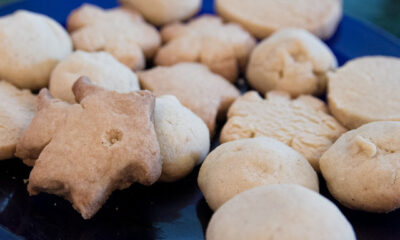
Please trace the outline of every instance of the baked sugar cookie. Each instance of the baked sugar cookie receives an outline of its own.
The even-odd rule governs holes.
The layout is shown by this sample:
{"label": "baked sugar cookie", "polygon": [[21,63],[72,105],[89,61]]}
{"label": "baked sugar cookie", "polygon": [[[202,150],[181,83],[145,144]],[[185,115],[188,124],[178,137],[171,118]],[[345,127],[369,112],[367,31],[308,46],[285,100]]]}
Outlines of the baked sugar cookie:
{"label": "baked sugar cookie", "polygon": [[201,167],[198,178],[198,184],[207,202],[211,209],[216,210],[227,201],[239,193],[258,186],[277,183],[298,184],[308,188],[317,192],[319,191],[318,176],[306,159],[297,152],[283,143],[271,138],[262,137],[251,139],[245,139],[229,142],[221,145],[209,154]]}
{"label": "baked sugar cookie", "polygon": [[290,146],[304,156],[310,163],[316,171],[319,171],[319,158],[346,129],[339,124],[334,118],[327,113],[327,109],[324,103],[320,100],[314,97],[305,95],[301,96],[296,99],[291,99],[289,94],[285,92],[273,91],[267,93],[266,99],[262,99],[256,92],[250,91],[238,99],[233,103],[228,113],[228,120],[221,132],[220,140],[222,143],[239,139],[266,136],[276,139]]}
{"label": "baked sugar cookie", "polygon": [[78,50],[59,63],[53,71],[51,75],[49,87],[51,94],[55,97],[71,103],[75,103],[75,97],[72,91],[72,86],[77,79],[82,76],[86,76],[90,78],[93,83],[107,90],[113,90],[121,93],[125,93],[140,90],[137,76],[127,67],[116,60],[113,56],[106,52],[97,52],[89,53]]}
{"label": "baked sugar cookie", "polygon": [[2,160],[14,157],[17,143],[29,125],[36,112],[37,98],[27,90],[20,90],[5,81],[0,81],[0,152],[0,160]]}
{"label": "baked sugar cookie", "polygon": [[122,4],[133,8],[138,11],[143,15],[146,20],[155,25],[160,26],[168,23],[185,20],[193,16],[200,10],[202,1],[200,0],[142,0],[120,0]]}
{"label": "baked sugar cookie", "polygon": [[308,189],[298,185],[272,184],[251,189],[238,195],[223,205],[212,217],[207,229],[206,235],[206,239],[211,240],[263,240],[268,239],[291,240],[302,239],[313,240],[356,240],[355,234],[351,225],[337,207],[327,199],[320,195]]}
{"label": "baked sugar cookie", "polygon": [[298,0],[294,1],[280,0],[253,0],[249,1],[237,0],[216,0],[216,8],[218,13],[224,18],[230,21],[237,22],[254,35],[259,38],[263,38],[268,36],[278,30],[291,27],[306,29],[315,35],[323,39],[327,39],[333,35],[342,16],[342,0]]}
{"label": "baked sugar cookie", "polygon": [[366,124],[359,128],[348,132],[342,135],[322,156],[320,162],[321,171],[327,183],[329,190],[336,199],[344,205],[350,208],[372,212],[387,212],[392,211],[400,207],[400,178],[399,174],[400,168],[400,122],[383,121]]}
{"label": "baked sugar cookie", "polygon": [[250,85],[260,92],[265,93],[272,90],[288,91],[292,96],[296,97],[302,94],[312,94],[319,95],[325,92],[327,81],[327,73],[333,71],[337,66],[337,61],[334,55],[331,51],[322,41],[303,29],[285,29],[277,32],[260,43],[254,50],[251,55],[247,70],[247,78]]}
{"label": "baked sugar cookie", "polygon": [[46,16],[22,10],[0,18],[0,50],[1,54],[0,61],[0,78],[5,80],[20,88],[39,89],[48,85],[50,74],[53,69],[59,61],[68,56],[72,51],[72,42],[67,32],[57,22]]}
{"label": "baked sugar cookie", "polygon": [[364,57],[350,61],[334,73],[329,75],[328,96],[329,109],[332,113],[342,124],[351,129],[357,128],[363,124],[375,121],[400,121],[400,59],[398,58],[376,56],[374,57]]}
{"label": "baked sugar cookie", "polygon": [[160,147],[161,158],[163,163],[162,174],[159,181],[171,182],[176,181],[184,177],[190,173],[196,165],[201,163],[207,155],[210,147],[210,138],[208,129],[205,123],[196,115],[191,111],[182,105],[175,96],[166,95],[157,98],[154,113],[155,130]]}

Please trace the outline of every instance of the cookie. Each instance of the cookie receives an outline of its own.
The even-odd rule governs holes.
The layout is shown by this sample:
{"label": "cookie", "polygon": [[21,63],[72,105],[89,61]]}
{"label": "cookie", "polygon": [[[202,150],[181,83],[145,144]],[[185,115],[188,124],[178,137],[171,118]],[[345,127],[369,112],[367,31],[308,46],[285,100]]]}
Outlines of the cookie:
{"label": "cookie", "polygon": [[20,90],[5,81],[0,81],[0,152],[0,160],[8,159],[14,157],[16,146],[18,141],[28,127],[36,112],[37,98],[27,90]]}
{"label": "cookie", "polygon": [[90,78],[93,83],[107,90],[114,90],[121,93],[125,93],[140,90],[137,76],[127,67],[119,62],[111,55],[105,52],[97,52],[89,53],[81,51],[77,51],[59,63],[53,71],[51,75],[49,87],[51,95],[55,97],[71,103],[75,103],[75,97],[72,91],[72,87],[75,81],[81,76],[86,76]]}
{"label": "cookie", "polygon": [[209,154],[200,169],[198,179],[198,184],[210,208],[215,211],[226,202],[233,197],[242,192],[255,187],[270,184],[282,183],[291,184],[298,184],[308,188],[317,192],[319,191],[318,176],[306,159],[297,152],[283,143],[271,138],[262,137],[251,139],[244,139],[226,143],[221,145]]}
{"label": "cookie", "polygon": [[166,95],[157,98],[154,113],[155,129],[160,147],[161,155],[163,166],[160,181],[169,182],[176,181],[186,176],[192,171],[194,167],[202,162],[207,155],[210,147],[210,138],[208,129],[204,122],[199,117],[182,105],[175,96]]}
{"label": "cookie", "polygon": [[356,59],[349,62],[335,72],[329,75],[328,94],[328,98],[329,108],[333,115],[345,126],[350,129],[357,128],[364,124],[375,121],[400,121],[400,59],[398,58],[374,56],[376,57],[365,57]]}
{"label": "cookie", "polygon": [[206,239],[211,240],[245,240],[249,239],[256,240],[272,239],[287,240],[303,239],[312,240],[356,240],[355,234],[351,225],[337,207],[327,199],[320,195],[306,188],[296,185],[276,184],[272,184],[251,189],[240,194],[235,197],[222,206],[212,217],[206,232]]}
{"label": "cookie", "polygon": [[383,121],[370,123],[342,135],[322,156],[320,162],[321,171],[327,183],[328,189],[337,200],[347,207],[354,209],[372,212],[387,212],[392,211],[400,207],[400,183],[398,174],[400,166],[400,140],[398,136],[400,135],[400,122]]}
{"label": "cookie", "polygon": [[260,136],[267,136],[278,140],[288,145],[300,153],[306,158],[316,171],[319,171],[319,159],[322,155],[346,129],[339,124],[334,118],[327,113],[327,109],[324,103],[320,100],[314,97],[305,95],[301,96],[296,99],[291,99],[289,94],[285,92],[273,91],[267,93],[266,99],[262,99],[256,92],[250,91],[238,99],[233,103],[228,113],[228,120],[222,130],[220,138],[221,143],[246,138],[252,138]]}
{"label": "cookie", "polygon": [[219,17],[206,15],[195,19],[186,24],[176,23],[169,25],[163,28],[161,34],[164,42],[168,42],[158,52],[155,59],[156,65],[169,66],[182,62],[198,62],[208,66],[210,70],[222,76],[231,82],[236,82],[240,69],[245,69],[251,51],[255,45],[255,39],[238,25],[230,23],[224,24]]}
{"label": "cookie", "polygon": [[137,12],[123,8],[117,8],[109,10],[105,10],[93,5],[85,4],[72,12],[68,18],[67,25],[72,37],[73,43],[76,49],[90,52],[97,51],[104,51],[108,52],[125,65],[134,70],[144,69],[146,59],[151,59],[159,47],[161,42],[160,36],[157,30],[152,26],[146,23]]}
{"label": "cookie", "polygon": [[[149,91],[141,91],[125,94],[104,90],[92,84],[85,78],[81,78],[73,85],[73,91],[79,104],[68,105],[66,113],[60,116],[53,115],[60,123],[55,129],[49,142],[42,142],[43,149],[35,162],[29,177],[28,190],[31,196],[43,192],[59,195],[69,200],[84,219],[91,218],[99,209],[114,190],[128,188],[134,181],[148,186],[157,181],[161,173],[162,164],[160,156],[160,150],[154,128],[153,118],[155,98]],[[17,155],[24,159],[24,147],[30,148],[30,144],[41,145],[37,142],[45,139],[39,136],[42,129],[56,119],[41,118],[41,111],[51,108],[57,108],[46,89],[40,91],[39,112],[26,134],[35,134],[22,140],[30,139],[34,143],[24,142],[18,142]]]}
{"label": "cookie", "polygon": [[72,51],[72,42],[67,32],[57,22],[46,16],[22,10],[0,18],[0,50],[1,54],[0,63],[0,78],[5,80],[20,88],[39,89],[48,85],[50,74],[59,61],[69,55]]}
{"label": "cookie", "polygon": [[175,95],[181,103],[192,111],[204,121],[208,127],[211,137],[214,132],[217,118],[223,118],[232,102],[240,95],[239,91],[231,84],[218,75],[214,74],[208,70],[206,66],[196,63],[182,63],[169,67],[157,67],[153,69],[139,73],[139,80],[141,85],[144,89],[152,91],[156,96],[169,95]]}
{"label": "cookie", "polygon": [[303,94],[310,94],[319,95],[325,92],[327,81],[327,74],[337,68],[337,61],[334,55],[328,47],[320,40],[305,30],[299,29],[285,29],[277,32],[268,38],[262,41],[254,50],[251,55],[247,70],[247,78],[250,85],[261,93],[265,93],[272,90],[279,90],[289,92],[292,96],[296,97]]}
{"label": "cookie", "polygon": [[299,0],[295,1],[277,0],[260,0],[254,1],[232,0],[216,0],[216,7],[218,14],[228,21],[237,22],[254,35],[259,38],[263,38],[268,36],[274,32],[286,28],[302,28],[307,30],[322,39],[328,39],[333,35],[342,16],[342,0]]}
{"label": "cookie", "polygon": [[119,0],[122,4],[132,8],[140,12],[147,21],[157,26],[159,26],[174,22],[185,20],[193,16],[200,10],[202,2],[201,0],[162,0],[148,0],[144,1],[140,0]]}

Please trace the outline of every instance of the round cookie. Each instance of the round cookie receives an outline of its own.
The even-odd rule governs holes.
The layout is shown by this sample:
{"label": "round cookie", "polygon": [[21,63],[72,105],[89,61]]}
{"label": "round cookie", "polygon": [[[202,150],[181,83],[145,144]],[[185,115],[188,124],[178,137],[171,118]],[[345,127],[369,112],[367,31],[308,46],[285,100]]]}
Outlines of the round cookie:
{"label": "round cookie", "polygon": [[168,23],[185,20],[193,16],[200,10],[201,6],[201,0],[144,0],[121,0],[122,4],[132,7],[143,15],[145,19],[156,26],[160,26]]}
{"label": "round cookie", "polygon": [[210,147],[210,138],[208,129],[206,125],[198,116],[182,105],[175,96],[170,95],[166,95],[157,98],[154,113],[155,129],[160,147],[161,156],[163,164],[162,173],[160,181],[170,182],[179,180],[189,174],[197,164],[201,163],[207,155]]}
{"label": "round cookie", "polygon": [[387,122],[383,121],[366,124],[355,130],[350,131],[341,136],[331,148],[321,156],[320,165],[321,171],[333,196],[344,205],[350,208],[372,212],[388,212],[396,209],[400,207],[400,183],[398,174],[400,170],[400,122]]}
{"label": "round cookie", "polygon": [[289,92],[292,96],[296,97],[302,94],[321,94],[325,91],[327,83],[327,73],[333,70],[337,67],[337,61],[334,55],[331,51],[322,41],[303,29],[284,29],[275,33],[270,37],[262,41],[252,52],[247,70],[247,78],[251,86],[262,93],[272,90],[280,90]]}
{"label": "round cookie", "polygon": [[137,76],[128,67],[117,61],[111,54],[104,52],[96,52],[90,53],[81,51],[77,51],[59,63],[53,71],[51,75],[49,87],[51,94],[55,97],[71,103],[75,103],[75,98],[72,90],[72,86],[80,76],[86,76],[90,78],[92,82],[108,90],[113,90],[121,93],[125,93],[140,90]]}
{"label": "round cookie", "polygon": [[389,57],[375,56],[373,57],[365,57],[356,59],[349,62],[339,69],[334,73],[329,75],[328,94],[328,98],[329,108],[332,113],[342,124],[351,129],[357,128],[366,123],[377,121],[400,121],[400,59]]}
{"label": "round cookie", "polygon": [[272,184],[251,189],[238,195],[226,203],[213,215],[207,228],[206,237],[207,240],[261,240],[268,239],[291,240],[302,239],[313,240],[354,240],[356,239],[353,229],[351,225],[337,207],[331,202],[322,196],[312,191],[298,185]]}
{"label": "round cookie", "polygon": [[0,18],[0,50],[1,54],[0,63],[0,78],[5,80],[21,88],[39,89],[43,87],[47,86],[51,72],[58,62],[67,56],[72,52],[72,42],[67,32],[55,21],[46,16],[22,10]]}
{"label": "round cookie", "polygon": [[17,143],[22,136],[29,125],[36,112],[37,98],[29,90],[20,90],[5,81],[0,81],[0,152],[0,160],[6,159],[14,157]]}
{"label": "round cookie", "polygon": [[222,144],[209,154],[201,167],[198,178],[198,184],[210,208],[215,211],[227,201],[239,193],[258,186],[277,183],[298,184],[308,188],[317,192],[319,191],[318,178],[316,173],[306,159],[297,152],[285,144],[271,138],[262,137],[251,139],[244,139]]}
{"label": "round cookie", "polygon": [[298,0],[294,1],[280,0],[254,0],[250,1],[236,0],[216,0],[216,8],[219,14],[224,18],[230,21],[237,22],[254,35],[259,38],[263,38],[268,36],[274,32],[281,29],[292,27],[305,29],[322,39],[327,39],[333,35],[342,16],[342,0]]}

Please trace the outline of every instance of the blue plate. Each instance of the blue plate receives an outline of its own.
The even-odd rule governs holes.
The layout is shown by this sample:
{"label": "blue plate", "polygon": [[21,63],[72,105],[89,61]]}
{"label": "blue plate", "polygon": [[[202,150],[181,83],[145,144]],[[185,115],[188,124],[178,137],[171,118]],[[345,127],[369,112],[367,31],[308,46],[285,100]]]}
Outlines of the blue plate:
{"label": "blue plate", "polygon": [[[151,187],[135,185],[126,190],[114,192],[102,209],[92,219],[85,221],[80,216],[67,201],[52,195],[44,194],[34,197],[29,197],[23,180],[28,178],[30,170],[17,159],[0,161],[0,239],[17,239],[21,238],[34,239],[203,239],[205,230],[212,213],[205,202],[196,182],[198,169],[186,178],[176,183],[169,184],[158,183]],[[341,65],[350,59],[367,55],[384,55],[400,57],[400,41],[382,30],[349,17],[345,15],[336,34],[327,42],[336,55]],[[355,229],[358,239],[400,239],[400,211],[396,211],[389,214],[372,214],[354,211],[342,207],[338,204]],[[53,0],[23,0],[0,9],[0,15],[8,14],[18,9],[25,9],[45,14],[64,24],[68,13],[82,4],[80,0],[57,1]],[[89,0],[85,2],[96,4],[106,9],[117,5],[116,1],[108,0]],[[213,13],[213,1],[204,1],[202,13]],[[321,193],[334,201],[326,189],[325,182],[321,179]],[[214,147],[218,144],[217,137],[213,142]]]}

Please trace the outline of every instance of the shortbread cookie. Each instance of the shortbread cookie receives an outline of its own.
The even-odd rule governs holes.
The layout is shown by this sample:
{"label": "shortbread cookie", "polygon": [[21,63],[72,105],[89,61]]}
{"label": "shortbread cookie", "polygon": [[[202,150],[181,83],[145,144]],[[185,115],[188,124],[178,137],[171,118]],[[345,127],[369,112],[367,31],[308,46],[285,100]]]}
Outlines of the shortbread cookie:
{"label": "shortbread cookie", "polygon": [[94,5],[84,4],[83,6],[72,12],[68,18],[67,25],[71,35],[75,48],[79,50],[90,51],[105,51],[110,53],[118,60],[134,70],[144,69],[145,65],[145,58],[151,59],[161,44],[161,39],[157,30],[152,26],[146,23],[138,13],[124,8],[117,8],[109,10],[104,10]]}
{"label": "shortbread cookie", "polygon": [[236,82],[240,68],[244,69],[246,65],[251,51],[255,45],[255,41],[250,34],[243,30],[240,26],[230,23],[224,24],[219,17],[211,16],[203,16],[189,22],[188,24],[176,23],[164,27],[162,31],[162,38],[167,44],[160,49],[155,59],[157,65],[169,66],[181,62],[199,62],[209,67],[210,70],[222,76],[231,82]]}
{"label": "shortbread cookie", "polygon": [[198,184],[210,208],[215,211],[227,201],[236,195],[249,189],[262,185],[282,183],[291,184],[298,184],[318,192],[319,190],[318,176],[306,159],[297,152],[283,143],[271,138],[262,137],[251,139],[244,139],[222,144],[209,154],[200,169],[198,179]]}
{"label": "shortbread cookie", "polygon": [[[125,94],[104,90],[92,84],[86,78],[82,78],[73,85],[73,91],[79,104],[74,104],[67,107],[58,104],[51,99],[47,89],[43,89],[40,93],[39,113],[34,121],[35,125],[31,125],[26,134],[35,134],[23,139],[32,141],[32,146],[38,146],[44,139],[39,133],[53,121],[60,121],[49,142],[41,143],[44,147],[34,164],[34,167],[30,174],[28,188],[30,195],[35,195],[41,192],[45,192],[62,196],[71,202],[76,210],[86,219],[91,218],[99,209],[114,190],[127,188],[134,182],[149,185],[157,181],[161,173],[162,165],[157,137],[154,129],[153,116],[155,99],[149,91],[141,91]],[[65,115],[53,115],[54,119],[50,119],[40,113],[47,108],[67,108]],[[24,147],[31,148],[30,142],[19,142],[17,155],[24,159]]]}
{"label": "shortbread cookie", "polygon": [[43,87],[47,86],[51,72],[58,62],[67,56],[72,52],[72,42],[67,32],[57,22],[46,16],[22,10],[0,18],[0,50],[1,54],[0,61],[0,79],[3,79],[21,88],[39,89]]}
{"label": "shortbread cookie", "polygon": [[399,175],[400,167],[400,122],[389,122],[384,121],[370,123],[342,135],[330,149],[324,153],[320,161],[321,171],[333,196],[344,205],[350,208],[372,212],[387,212],[392,211],[400,207],[400,179]]}
{"label": "shortbread cookie", "polygon": [[161,181],[169,182],[176,181],[184,177],[190,173],[196,165],[202,162],[208,154],[210,146],[210,138],[208,129],[206,125],[198,116],[182,105],[175,96],[165,95],[156,99],[156,103],[154,115],[155,117],[155,129],[160,147],[162,161],[163,165],[162,174],[160,178]]}
{"label": "shortbread cookie", "polygon": [[333,35],[342,16],[342,0],[298,0],[294,1],[282,0],[254,0],[250,1],[236,0],[216,0],[216,8],[218,13],[224,18],[230,21],[237,22],[254,35],[259,38],[263,38],[268,36],[278,30],[291,27],[306,29],[322,39],[327,39]]}
{"label": "shortbread cookie", "polygon": [[202,1],[200,0],[142,0],[119,0],[122,4],[133,8],[138,11],[143,15],[146,20],[155,25],[160,26],[168,23],[185,20],[193,16],[200,10]]}
{"label": "shortbread cookie", "polygon": [[251,189],[240,194],[235,197],[222,206],[212,217],[207,229],[206,236],[206,240],[263,240],[268,239],[291,240],[356,240],[355,234],[351,225],[337,207],[327,199],[320,195],[306,188],[296,185],[276,184],[272,184]]}
{"label": "shortbread cookie", "polygon": [[226,81],[221,77],[209,71],[207,67],[197,63],[181,63],[170,67],[157,67],[151,70],[139,73],[139,77],[140,83],[143,88],[151,91],[157,96],[167,95],[168,94],[176,96],[182,104],[191,110],[205,122],[209,129],[211,135],[213,135],[217,118],[223,118],[232,102],[240,95],[239,91],[231,84]]}
{"label": "shortbread cookie", "polygon": [[72,91],[72,86],[77,79],[82,76],[86,76],[90,78],[93,83],[107,90],[113,90],[121,93],[125,93],[140,90],[137,76],[128,67],[117,61],[111,54],[104,52],[89,53],[81,51],[77,51],[59,63],[53,71],[51,75],[49,87],[51,95],[55,97],[71,103],[75,103],[75,97]]}
{"label": "shortbread cookie", "polygon": [[329,75],[328,96],[329,109],[336,118],[345,126],[351,129],[356,128],[366,123],[377,121],[400,121],[400,59],[389,57],[363,57],[349,62],[334,73]]}
{"label": "shortbread cookie", "polygon": [[275,33],[270,37],[261,42],[252,52],[247,70],[247,78],[250,85],[260,92],[265,93],[272,90],[280,90],[289,92],[292,96],[296,97],[303,94],[312,94],[319,95],[325,92],[327,81],[327,73],[333,70],[337,67],[337,60],[332,52],[322,41],[303,29],[284,29]]}
{"label": "shortbread cookie", "polygon": [[27,90],[20,90],[5,81],[0,81],[0,152],[0,160],[8,159],[13,157],[15,152],[16,146],[18,141],[28,127],[35,114],[36,110],[37,101],[36,97]]}
{"label": "shortbread cookie", "polygon": [[332,116],[328,115],[326,105],[320,100],[311,96],[303,95],[296,99],[290,99],[290,95],[286,92],[272,91],[267,93],[265,101],[256,92],[252,91],[247,93],[234,102],[228,112],[228,120],[221,132],[220,140],[222,143],[239,139],[266,136],[276,139],[290,146],[304,156],[310,163],[316,171],[319,171],[319,158],[346,129],[339,124]]}

